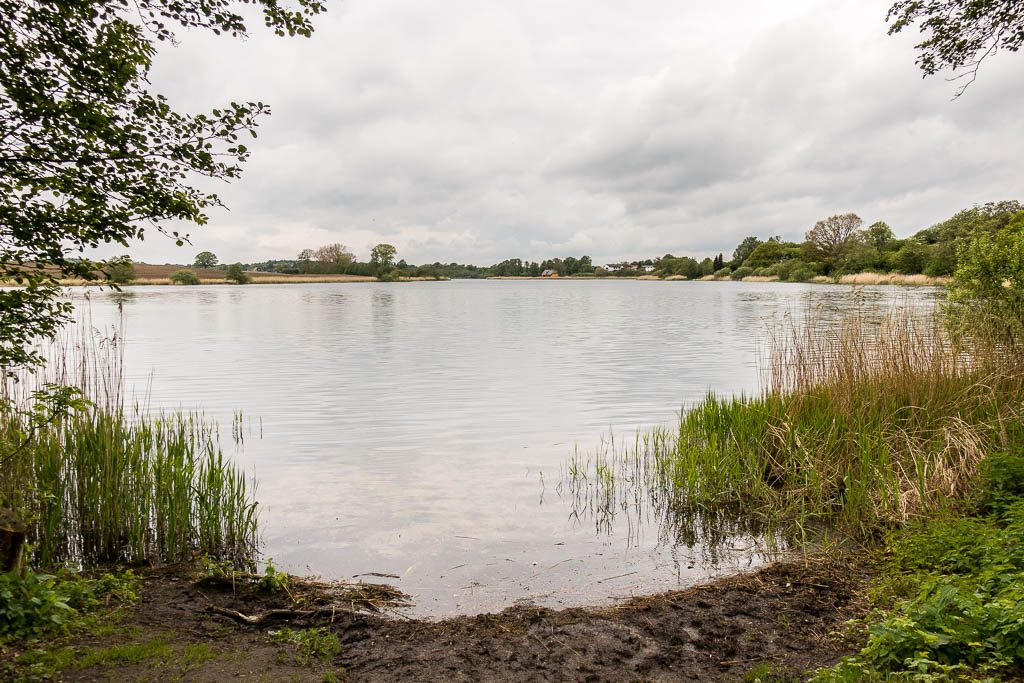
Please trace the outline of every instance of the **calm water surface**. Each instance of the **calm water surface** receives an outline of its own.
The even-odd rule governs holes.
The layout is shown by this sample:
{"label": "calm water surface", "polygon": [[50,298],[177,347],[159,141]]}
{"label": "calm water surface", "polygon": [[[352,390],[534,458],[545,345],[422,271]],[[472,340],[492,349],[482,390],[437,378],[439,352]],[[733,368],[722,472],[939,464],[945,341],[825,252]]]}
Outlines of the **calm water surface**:
{"label": "calm water surface", "polygon": [[91,293],[91,316],[98,329],[115,323],[120,302],[124,304],[127,376],[154,408],[203,410],[228,430],[235,410],[243,413],[249,436],[235,460],[257,477],[265,555],[289,571],[343,579],[374,572],[400,576],[389,580],[417,598],[417,613],[434,616],[495,610],[522,599],[553,605],[590,603],[689,584],[764,561],[751,538],[734,538],[714,552],[693,540],[666,540],[653,521],[624,520],[598,525],[557,492],[560,469],[574,450],[594,451],[609,432],[629,436],[643,426],[672,422],[680,409],[712,391],[725,394],[758,389],[757,351],[773,317],[819,305],[828,316],[854,305],[855,297],[882,309],[905,297],[928,297],[929,291],[864,287],[856,297],[850,287],[796,284],[562,280],[182,287],[135,287],[123,293]]}

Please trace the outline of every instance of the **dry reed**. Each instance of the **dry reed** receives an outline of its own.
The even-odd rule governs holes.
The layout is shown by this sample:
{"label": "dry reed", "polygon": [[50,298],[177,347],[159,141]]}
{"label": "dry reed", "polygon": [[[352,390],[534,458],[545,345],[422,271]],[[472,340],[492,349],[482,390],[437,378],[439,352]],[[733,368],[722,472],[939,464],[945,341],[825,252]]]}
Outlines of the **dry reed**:
{"label": "dry reed", "polygon": [[764,520],[793,522],[801,530],[813,522],[842,527],[860,537],[933,513],[969,495],[980,462],[988,453],[1008,446],[1007,425],[1019,424],[1024,410],[1024,355],[1001,339],[976,330],[973,338],[952,342],[938,310],[900,306],[880,316],[860,309],[836,322],[810,310],[801,316],[786,316],[772,329],[762,364],[763,389],[759,396],[720,398],[713,395],[681,414],[678,427],[653,429],[625,447],[604,452],[600,457],[574,458],[567,472],[568,488],[599,509],[602,501],[622,499],[616,487],[642,487],[665,508],[678,511],[742,510],[749,516]]}
{"label": "dry reed", "polygon": [[861,285],[892,285],[915,286],[942,286],[948,284],[952,278],[944,277],[934,277],[921,274],[911,274],[862,272],[856,274],[844,275],[838,278],[838,284]]}

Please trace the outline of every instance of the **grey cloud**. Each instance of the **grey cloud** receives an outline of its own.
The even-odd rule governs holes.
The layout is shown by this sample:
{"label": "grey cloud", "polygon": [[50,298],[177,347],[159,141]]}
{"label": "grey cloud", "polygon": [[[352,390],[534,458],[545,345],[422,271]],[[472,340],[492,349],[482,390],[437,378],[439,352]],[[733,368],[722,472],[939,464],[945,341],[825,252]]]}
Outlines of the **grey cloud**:
{"label": "grey cloud", "polygon": [[[192,231],[196,248],[211,248],[228,261],[286,257],[317,240],[346,242],[365,257],[374,241],[390,241],[409,262],[460,261],[487,263],[511,257],[534,259],[585,252],[599,260],[687,253],[729,253],[746,234],[800,237],[816,220],[839,211],[856,211],[868,220],[886,219],[905,235],[973,203],[1012,197],[1024,184],[1020,57],[1005,54],[985,65],[980,79],[960,101],[949,101],[955,87],[939,78],[922,80],[913,62],[913,36],[886,37],[885,5],[797,0],[768,7],[757,1],[672,3],[665,0],[526,2],[459,0],[434,6],[401,0],[350,0],[331,7],[311,40],[282,40],[257,33],[244,42],[187,33],[180,48],[161,53],[152,81],[181,108],[200,111],[231,99],[260,99],[274,106],[241,181],[219,191],[232,211],[214,213],[210,226]],[[131,250],[136,258],[163,262],[190,258],[158,239]]]}

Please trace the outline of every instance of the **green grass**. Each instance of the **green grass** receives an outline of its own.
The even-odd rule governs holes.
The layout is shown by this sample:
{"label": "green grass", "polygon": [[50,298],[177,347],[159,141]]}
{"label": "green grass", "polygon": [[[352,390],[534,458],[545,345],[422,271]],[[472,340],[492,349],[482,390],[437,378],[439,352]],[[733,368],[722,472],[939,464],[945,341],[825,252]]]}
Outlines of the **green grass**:
{"label": "green grass", "polygon": [[144,663],[152,667],[167,670],[167,676],[173,679],[178,674],[184,674],[202,667],[205,663],[218,659],[219,655],[206,643],[187,644],[183,647],[171,644],[162,636],[155,636],[135,642],[104,646],[72,647],[68,646],[27,650],[0,672],[5,680],[27,681],[52,680],[59,677],[60,672],[98,667],[116,667],[120,665]]}
{"label": "green grass", "polygon": [[268,638],[271,643],[288,644],[294,648],[294,662],[307,666],[316,661],[327,663],[340,651],[341,645],[337,635],[324,628],[310,628],[298,630],[286,628],[277,631],[269,631]]}

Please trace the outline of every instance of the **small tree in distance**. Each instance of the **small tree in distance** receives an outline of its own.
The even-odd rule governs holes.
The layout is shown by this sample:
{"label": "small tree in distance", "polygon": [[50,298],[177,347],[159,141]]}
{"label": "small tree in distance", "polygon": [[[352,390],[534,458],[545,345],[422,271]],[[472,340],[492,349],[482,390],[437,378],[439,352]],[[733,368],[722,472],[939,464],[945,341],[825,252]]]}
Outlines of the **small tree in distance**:
{"label": "small tree in distance", "polygon": [[835,215],[817,222],[813,228],[805,234],[804,252],[810,261],[821,261],[830,267],[834,265],[837,260],[863,223],[862,219],[854,213]]}
{"label": "small tree in distance", "polygon": [[384,243],[374,246],[371,252],[371,263],[382,269],[388,268],[393,264],[395,256],[397,252],[396,248],[389,244]]}
{"label": "small tree in distance", "polygon": [[316,261],[327,266],[342,267],[349,265],[353,262],[354,256],[344,244],[338,243],[331,243],[323,246],[316,250],[314,257]]}
{"label": "small tree in distance", "polygon": [[748,236],[738,245],[733,255],[733,260],[737,265],[741,265],[750,255],[759,244],[761,244],[761,240],[755,236]]}
{"label": "small tree in distance", "polygon": [[196,255],[193,266],[197,268],[207,268],[205,269],[214,268],[218,263],[218,259],[216,255],[209,251],[203,251]]}
{"label": "small tree in distance", "polygon": [[246,284],[250,282],[251,278],[248,274],[244,272],[240,263],[230,264],[227,270],[225,277],[228,280],[234,281],[238,284]]}

